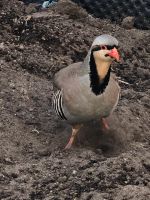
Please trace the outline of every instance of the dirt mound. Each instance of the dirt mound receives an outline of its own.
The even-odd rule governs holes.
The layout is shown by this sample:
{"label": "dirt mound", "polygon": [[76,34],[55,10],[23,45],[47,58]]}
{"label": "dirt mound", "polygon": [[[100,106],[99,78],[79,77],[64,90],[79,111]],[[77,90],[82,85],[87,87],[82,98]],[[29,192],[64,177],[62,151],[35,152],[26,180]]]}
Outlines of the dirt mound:
{"label": "dirt mound", "polygon": [[[127,30],[106,20],[96,19],[90,16],[82,9],[69,1],[61,1],[55,6],[43,12],[27,14],[27,6],[20,1],[15,0],[7,1],[0,1],[0,20],[1,24],[0,35],[0,111],[1,115],[0,128],[0,197],[7,200],[34,199],[54,200],[59,199],[73,200],[72,199],[110,200],[133,199],[146,200],[150,198],[149,188],[150,178],[150,155],[149,151],[150,139],[150,133],[149,106],[150,96],[149,81],[150,77],[149,62],[149,55],[150,51],[149,40],[150,32],[134,29]],[[118,107],[109,120],[111,129],[106,132],[100,127],[98,121],[85,127],[81,131],[74,147],[69,151],[64,151],[63,149],[70,135],[71,128],[58,120],[51,108],[51,98],[53,90],[53,76],[55,72],[71,63],[81,60],[84,58],[95,36],[104,33],[113,34],[120,42],[120,50],[122,57],[122,63],[113,66],[113,70],[123,80],[129,83],[128,85],[121,84],[122,92]]]}

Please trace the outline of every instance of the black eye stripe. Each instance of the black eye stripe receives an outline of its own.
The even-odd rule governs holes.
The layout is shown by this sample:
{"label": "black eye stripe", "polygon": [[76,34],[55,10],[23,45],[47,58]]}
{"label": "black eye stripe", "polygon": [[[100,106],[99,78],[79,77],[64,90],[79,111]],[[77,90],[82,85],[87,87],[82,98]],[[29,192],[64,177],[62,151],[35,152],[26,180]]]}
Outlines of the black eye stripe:
{"label": "black eye stripe", "polygon": [[119,47],[115,45],[111,46],[112,45],[106,45],[107,49],[110,50],[114,48],[118,49],[117,48]]}
{"label": "black eye stripe", "polygon": [[92,53],[93,51],[97,51],[101,50],[101,47],[99,46],[94,46],[92,49]]}
{"label": "black eye stripe", "polygon": [[[118,49],[118,46],[116,45],[105,45],[107,48],[107,50],[110,50],[114,48]],[[92,52],[95,51],[97,51],[102,50],[101,46],[95,46],[92,48]],[[103,45],[102,44],[102,46],[103,46]]]}

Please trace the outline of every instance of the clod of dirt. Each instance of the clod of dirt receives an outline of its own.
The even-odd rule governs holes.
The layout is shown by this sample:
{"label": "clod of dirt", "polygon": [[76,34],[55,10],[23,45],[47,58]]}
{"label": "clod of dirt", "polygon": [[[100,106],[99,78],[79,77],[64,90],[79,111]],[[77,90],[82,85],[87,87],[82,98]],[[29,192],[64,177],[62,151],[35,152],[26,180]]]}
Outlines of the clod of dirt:
{"label": "clod of dirt", "polygon": [[134,28],[134,24],[135,18],[130,16],[128,17],[127,17],[123,19],[121,24],[123,28],[127,29],[131,29]]}
{"label": "clod of dirt", "polygon": [[148,187],[144,187],[136,186],[129,185],[127,186],[126,186],[120,189],[120,190],[114,199],[115,200],[122,200],[126,199],[137,200],[145,200],[150,199],[150,191]]}

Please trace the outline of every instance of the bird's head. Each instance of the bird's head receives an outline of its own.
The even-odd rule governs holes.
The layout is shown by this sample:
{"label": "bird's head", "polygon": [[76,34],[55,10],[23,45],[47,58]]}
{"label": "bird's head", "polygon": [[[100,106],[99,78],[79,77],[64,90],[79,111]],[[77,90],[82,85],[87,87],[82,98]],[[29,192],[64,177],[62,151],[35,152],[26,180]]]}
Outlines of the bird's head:
{"label": "bird's head", "polygon": [[104,35],[98,36],[94,41],[92,45],[91,50],[93,54],[94,58],[105,62],[110,62],[110,63],[114,60],[118,61],[120,60],[120,56],[117,49],[118,47],[118,43],[117,39],[109,35],[105,34]]}
{"label": "bird's head", "polygon": [[119,61],[120,57],[120,56],[117,49],[118,49],[118,43],[117,39],[109,35],[105,34],[104,35],[98,36],[94,41],[91,47],[90,51],[88,55],[89,60],[90,72],[90,78],[92,91],[97,95],[101,94],[104,91],[108,84],[110,76],[111,66],[112,61],[117,60],[115,61]]}

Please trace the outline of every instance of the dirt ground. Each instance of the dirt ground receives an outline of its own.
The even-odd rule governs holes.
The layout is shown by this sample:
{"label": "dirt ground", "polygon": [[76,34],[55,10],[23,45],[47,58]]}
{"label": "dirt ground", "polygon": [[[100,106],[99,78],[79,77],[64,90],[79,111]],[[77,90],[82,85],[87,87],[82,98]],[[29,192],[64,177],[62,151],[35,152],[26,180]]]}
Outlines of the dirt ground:
{"label": "dirt ground", "polygon": [[[0,3],[0,34],[0,199],[11,200],[128,200],[146,200],[150,199],[150,83],[150,31],[138,30],[133,27],[128,30],[104,20],[94,18],[86,13],[85,11],[68,1],[61,1],[55,6],[46,11],[32,14],[35,9],[35,5],[24,5],[21,1],[13,0],[2,0]],[[121,80],[128,82],[128,85],[120,83],[121,89],[121,97],[117,108],[109,120],[110,131],[103,131],[98,122],[94,122],[83,128],[80,133],[72,149],[66,152],[64,148],[71,134],[71,127],[59,120],[51,108],[51,98],[53,90],[53,77],[55,72],[71,63],[83,60],[94,38],[103,33],[107,33],[115,36],[120,41],[120,51],[122,58],[121,63],[113,65],[113,70]]]}

